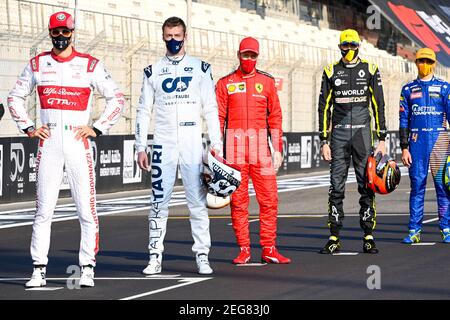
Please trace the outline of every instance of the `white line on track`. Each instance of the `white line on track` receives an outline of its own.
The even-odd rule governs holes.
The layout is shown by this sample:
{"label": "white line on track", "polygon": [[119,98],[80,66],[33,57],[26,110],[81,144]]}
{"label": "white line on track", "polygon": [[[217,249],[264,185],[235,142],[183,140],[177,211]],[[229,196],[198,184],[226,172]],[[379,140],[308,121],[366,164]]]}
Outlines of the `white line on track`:
{"label": "white line on track", "polygon": [[[97,200],[97,207],[105,209],[110,208],[110,211],[99,212],[97,216],[104,216],[122,213],[137,212],[145,210],[150,210],[150,205],[138,207],[130,207],[135,199],[140,203],[144,203],[143,199],[149,198],[149,194],[144,196],[128,197],[124,197],[115,199]],[[279,188],[278,193],[325,187],[329,185],[329,175],[321,175],[317,176],[303,177],[298,178],[282,179],[278,180]],[[60,222],[78,219],[78,216],[75,214],[74,203],[57,206],[52,222]],[[21,209],[3,211],[0,212],[0,216],[9,214],[18,213],[24,214],[28,212],[31,214],[28,222],[14,222],[7,224],[0,225],[0,230],[5,229],[30,225],[33,224],[35,208],[27,208]],[[170,207],[178,206],[186,204],[184,197],[184,191],[172,192],[172,199],[170,203]],[[295,180],[299,184],[306,184],[303,182],[309,181],[317,183],[313,185],[308,184],[294,188],[283,188],[283,184],[295,184]],[[354,173],[351,169],[347,182],[348,183],[353,183],[357,181],[354,178]],[[111,205],[123,203],[124,202],[128,205],[122,205],[122,208],[115,208]],[[14,216],[12,217],[0,219],[0,222],[10,220],[14,221]],[[17,215],[21,217],[16,220],[27,220],[23,215]],[[408,174],[401,167],[402,175]],[[254,191],[250,191],[250,196],[255,195]],[[326,180],[326,183],[320,183],[320,180]],[[57,211],[62,209],[67,211],[59,212]],[[249,189],[253,190],[251,184]]]}
{"label": "white line on track", "polygon": [[[259,221],[259,218],[255,219],[252,219],[248,221],[250,223]],[[229,226],[230,226],[233,224],[231,223],[226,224]]]}
{"label": "white line on track", "polygon": [[437,217],[435,218],[434,218],[427,220],[423,221],[423,224],[431,223],[432,222],[437,221],[440,219]]}
{"label": "white line on track", "polygon": [[170,279],[179,277],[181,275],[177,274],[171,275],[153,274],[155,275],[147,275],[146,278],[153,278],[151,279],[159,278],[163,278],[167,279],[170,278]]}
{"label": "white line on track", "polygon": [[[147,292],[119,299],[122,300],[132,300],[159,293],[175,289],[181,287],[190,285],[202,282],[208,280],[213,279],[213,277],[187,277],[179,278],[178,275],[153,275],[155,276],[139,277],[96,277],[95,279],[96,281],[105,280],[137,280],[141,281],[158,280],[176,280],[178,284]],[[57,290],[64,289],[64,287],[42,287],[38,288],[34,288],[24,289],[27,291],[53,291]],[[30,278],[0,278],[0,282],[17,281],[28,281]],[[66,281],[70,278],[47,278],[46,281]],[[79,277],[70,277],[71,280],[75,280],[79,279]]]}
{"label": "white line on track", "polygon": [[357,252],[337,252],[339,253],[334,253],[331,255],[336,256],[354,256],[360,254]]}
{"label": "white line on track", "polygon": [[[148,280],[175,280],[173,279],[180,280],[185,280],[196,279],[198,278],[192,278],[188,277],[180,278],[176,277],[179,275],[161,275],[157,277],[150,277],[146,276],[138,277],[95,277],[95,280]],[[27,281],[31,278],[0,278],[0,282],[13,281]],[[63,278],[59,278],[58,277],[54,278],[46,278],[47,281],[65,281],[69,279],[68,277]],[[71,280],[77,280],[80,278],[78,277],[70,277]],[[204,278],[200,278],[198,279],[203,279]]]}
{"label": "white line on track", "polygon": [[37,287],[35,288],[28,288],[24,290],[26,291],[54,291],[64,289],[63,287]]}
{"label": "white line on track", "polygon": [[[321,218],[328,217],[328,215],[324,214],[284,214],[276,216],[279,218]],[[387,213],[383,214],[377,213],[377,216],[389,217],[408,216],[409,218],[410,214],[408,213]],[[346,214],[346,217],[359,217],[359,214],[354,213],[351,214]],[[427,220],[422,223],[427,223],[438,220],[438,218],[432,218],[434,219]],[[231,218],[228,216],[221,216],[219,217],[215,216],[210,217],[213,218]],[[259,221],[259,218],[255,219],[249,220],[249,224],[251,222],[255,222]],[[434,213],[425,213],[424,216],[436,215]],[[227,223],[228,227],[232,225],[232,223]],[[252,216],[251,213],[250,216]]]}
{"label": "white line on track", "polygon": [[436,244],[435,242],[422,242],[420,243],[416,243],[410,244],[413,246],[432,246]]}
{"label": "white line on track", "polygon": [[179,280],[179,284],[151,291],[131,296],[120,299],[121,300],[132,300],[137,299],[151,295],[171,290],[185,286],[186,286],[209,280],[214,278],[185,278],[181,280]]}
{"label": "white line on track", "polygon": [[258,267],[267,265],[267,263],[248,263],[244,264],[237,264],[236,267]]}

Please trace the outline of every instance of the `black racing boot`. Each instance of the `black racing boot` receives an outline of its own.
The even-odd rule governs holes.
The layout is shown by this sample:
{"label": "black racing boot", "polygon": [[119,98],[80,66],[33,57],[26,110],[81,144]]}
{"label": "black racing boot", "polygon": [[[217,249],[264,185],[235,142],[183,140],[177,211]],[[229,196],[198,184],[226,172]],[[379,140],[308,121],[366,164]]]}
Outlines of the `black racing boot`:
{"label": "black racing boot", "polygon": [[321,249],[319,253],[324,254],[331,254],[339,252],[340,250],[341,245],[338,237],[334,236],[330,236],[328,241],[325,246]]}
{"label": "black racing boot", "polygon": [[374,254],[378,254],[379,252],[379,251],[376,247],[373,236],[371,235],[365,235],[363,239],[363,252],[365,253]]}

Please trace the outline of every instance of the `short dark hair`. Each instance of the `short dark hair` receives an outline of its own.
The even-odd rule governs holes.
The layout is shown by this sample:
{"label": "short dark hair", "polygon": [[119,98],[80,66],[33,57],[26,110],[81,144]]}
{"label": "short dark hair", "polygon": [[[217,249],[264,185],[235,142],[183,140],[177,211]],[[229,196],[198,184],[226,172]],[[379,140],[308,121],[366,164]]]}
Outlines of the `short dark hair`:
{"label": "short dark hair", "polygon": [[180,24],[183,28],[183,32],[186,33],[186,25],[184,21],[181,18],[177,17],[174,16],[167,19],[165,21],[162,26],[162,30],[164,34],[164,28],[167,27],[171,28],[173,27],[180,26]]}

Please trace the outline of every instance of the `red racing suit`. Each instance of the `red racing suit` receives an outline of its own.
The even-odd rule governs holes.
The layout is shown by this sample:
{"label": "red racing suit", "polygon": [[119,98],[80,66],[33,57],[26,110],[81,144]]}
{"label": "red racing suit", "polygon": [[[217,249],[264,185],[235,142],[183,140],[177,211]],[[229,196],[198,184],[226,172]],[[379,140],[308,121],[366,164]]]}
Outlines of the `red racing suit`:
{"label": "red racing suit", "polygon": [[236,235],[238,246],[250,246],[248,214],[249,197],[248,188],[249,176],[252,180],[260,210],[260,242],[262,246],[275,246],[278,204],[278,196],[275,170],[273,168],[269,142],[270,137],[274,151],[282,152],[282,113],[274,78],[270,75],[262,71],[256,70],[249,74],[243,74],[239,69],[234,72],[220,79],[216,86],[216,93],[218,102],[221,131],[225,135],[224,144],[224,155],[226,159],[239,167],[242,176],[241,185],[231,196],[231,208],[232,224]]}
{"label": "red racing suit", "polygon": [[97,121],[93,123],[94,130],[99,134],[106,133],[120,117],[125,103],[124,97],[99,60],[87,54],[78,53],[74,50],[68,58],[60,58],[51,52],[45,52],[31,59],[9,94],[8,105],[11,115],[21,131],[26,132],[28,128],[34,127],[34,123],[27,114],[25,99],[35,88],[40,101],[40,122],[50,128],[50,137],[40,141],[37,156],[36,170],[37,180],[36,210],[30,251],[34,265],[47,265],[50,240],[51,222],[63,176],[63,168],[65,168],[73,199],[77,207],[81,228],[81,239],[79,257],[80,265],[95,265],[95,256],[98,250],[98,220],[96,208],[95,175],[91,144],[89,140],[76,140],[74,131],[79,126],[89,125],[94,88],[106,99],[106,108]]}

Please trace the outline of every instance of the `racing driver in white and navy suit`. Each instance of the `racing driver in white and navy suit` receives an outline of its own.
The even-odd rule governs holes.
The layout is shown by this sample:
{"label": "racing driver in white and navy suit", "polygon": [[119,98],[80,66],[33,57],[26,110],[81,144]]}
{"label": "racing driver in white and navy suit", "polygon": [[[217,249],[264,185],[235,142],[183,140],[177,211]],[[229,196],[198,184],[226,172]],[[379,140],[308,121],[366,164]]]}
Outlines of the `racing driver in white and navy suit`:
{"label": "racing driver in white and navy suit", "polygon": [[[184,22],[175,16],[167,20],[163,26],[163,35],[167,48],[166,56],[156,63],[144,69],[142,90],[137,110],[135,144],[138,155],[138,166],[144,170],[151,170],[152,187],[151,206],[149,217],[149,245],[150,261],[143,274],[160,273],[168,215],[168,207],[176,177],[177,167],[179,163],[190,216],[191,230],[194,241],[192,250],[196,256],[197,267],[200,274],[209,274],[213,272],[209,264],[208,255],[211,244],[209,229],[209,219],[206,204],[206,191],[201,182],[203,146],[202,141],[202,117],[206,121],[211,147],[220,154],[222,146],[217,104],[210,65],[184,52],[183,43],[186,34]],[[149,160],[146,151],[148,130],[152,111],[154,111],[154,136],[151,156]]]}

